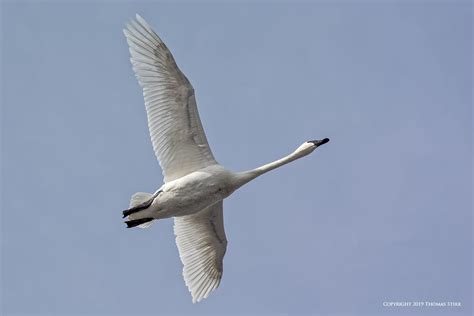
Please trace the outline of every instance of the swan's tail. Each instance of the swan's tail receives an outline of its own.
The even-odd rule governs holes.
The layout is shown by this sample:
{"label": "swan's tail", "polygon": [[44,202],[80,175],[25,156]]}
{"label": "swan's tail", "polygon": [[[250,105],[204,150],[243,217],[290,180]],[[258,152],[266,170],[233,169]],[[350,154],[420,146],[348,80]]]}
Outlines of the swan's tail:
{"label": "swan's tail", "polygon": [[128,221],[124,222],[127,224],[127,228],[135,227],[146,228],[150,227],[153,222],[154,218],[150,216],[151,214],[147,209],[153,201],[153,195],[149,193],[142,192],[138,192],[131,196],[129,209],[124,211],[123,212],[123,217],[128,217]]}

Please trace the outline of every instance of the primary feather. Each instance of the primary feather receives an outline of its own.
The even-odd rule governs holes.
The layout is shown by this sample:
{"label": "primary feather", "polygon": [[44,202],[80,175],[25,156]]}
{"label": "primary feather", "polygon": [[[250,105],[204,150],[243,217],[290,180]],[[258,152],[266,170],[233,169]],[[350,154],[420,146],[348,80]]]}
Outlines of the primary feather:
{"label": "primary feather", "polygon": [[209,293],[219,286],[223,270],[223,258],[226,251],[227,243],[223,222],[223,205],[222,201],[213,205],[198,213],[181,217],[176,217],[174,223],[174,232],[176,236],[176,243],[178,247],[181,259],[184,265],[183,274],[186,284],[192,295],[193,302],[198,302],[209,295]]}
{"label": "primary feather", "polygon": [[154,150],[162,168],[165,182],[172,181],[190,173],[216,163],[210,148],[200,120],[196,104],[194,90],[188,80],[178,67],[171,53],[163,42],[143,18],[138,15],[129,23],[124,31],[130,50],[133,69],[142,88],[147,112],[149,130]]}

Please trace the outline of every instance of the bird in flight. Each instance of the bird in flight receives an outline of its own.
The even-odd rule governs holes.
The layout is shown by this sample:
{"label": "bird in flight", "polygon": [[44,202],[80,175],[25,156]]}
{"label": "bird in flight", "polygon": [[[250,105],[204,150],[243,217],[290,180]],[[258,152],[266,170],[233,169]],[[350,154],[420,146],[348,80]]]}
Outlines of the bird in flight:
{"label": "bird in flight", "polygon": [[136,193],[131,197],[130,206],[123,213],[128,228],[134,227],[147,228],[156,220],[173,217],[176,242],[183,265],[183,277],[192,297],[193,303],[201,301],[219,286],[223,271],[223,258],[226,252],[227,242],[223,221],[223,200],[244,184],[269,171],[312,153],[318,147],[328,142],[328,138],[306,141],[293,152],[280,159],[252,170],[241,172],[233,172],[220,165],[215,159],[210,148],[199,117],[194,90],[187,78],[179,69],[171,53],[165,44],[142,17],[138,15],[128,23],[124,31],[129,47],[133,69],[143,90],[149,130],[155,154],[163,171],[164,184],[152,194],[141,192]]}

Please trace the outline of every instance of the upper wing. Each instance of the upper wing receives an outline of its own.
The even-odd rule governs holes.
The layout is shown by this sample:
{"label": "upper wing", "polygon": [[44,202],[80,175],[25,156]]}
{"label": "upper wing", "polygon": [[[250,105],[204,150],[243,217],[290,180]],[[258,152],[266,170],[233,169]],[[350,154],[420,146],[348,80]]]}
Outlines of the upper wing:
{"label": "upper wing", "polygon": [[192,296],[193,303],[198,302],[209,295],[211,291],[215,289],[219,286],[223,271],[223,258],[225,254],[227,245],[227,241],[224,230],[223,219],[223,202],[221,201],[209,207],[198,213],[180,217],[175,217],[174,222],[174,232],[176,236],[176,241],[181,260],[184,266],[183,271],[184,280]]}
{"label": "upper wing", "polygon": [[164,181],[168,182],[200,169],[216,163],[207,141],[199,116],[195,99],[194,90],[188,80],[178,67],[171,53],[163,42],[142,17],[137,14],[136,19],[131,21],[124,30],[130,50],[132,65],[143,91],[148,119],[148,125],[155,153],[163,170]]}

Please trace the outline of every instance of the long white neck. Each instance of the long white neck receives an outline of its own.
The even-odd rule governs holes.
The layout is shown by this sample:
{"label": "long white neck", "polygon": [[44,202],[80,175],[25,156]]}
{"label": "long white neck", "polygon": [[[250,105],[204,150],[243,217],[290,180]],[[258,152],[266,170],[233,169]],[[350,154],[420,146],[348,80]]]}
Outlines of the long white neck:
{"label": "long white neck", "polygon": [[234,181],[233,185],[235,190],[245,184],[259,176],[279,167],[305,156],[311,153],[318,147],[329,142],[329,138],[323,138],[325,139],[318,140],[308,141],[299,146],[294,152],[280,159],[257,168],[252,170],[236,173],[234,173]]}
{"label": "long white neck", "polygon": [[242,172],[236,173],[238,183],[238,187],[239,187],[245,184],[259,176],[293,161],[309,154],[311,152],[298,151],[297,149],[296,151],[282,158],[264,165],[254,169]]}

